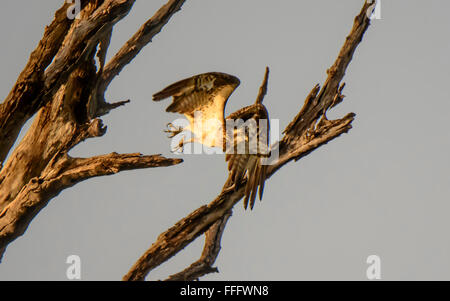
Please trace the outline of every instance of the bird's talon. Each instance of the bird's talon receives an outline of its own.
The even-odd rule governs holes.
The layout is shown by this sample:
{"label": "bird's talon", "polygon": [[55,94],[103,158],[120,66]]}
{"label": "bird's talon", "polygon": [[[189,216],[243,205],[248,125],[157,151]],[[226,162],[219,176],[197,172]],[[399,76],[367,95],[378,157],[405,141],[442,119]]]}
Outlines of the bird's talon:
{"label": "bird's talon", "polygon": [[184,151],[184,136],[180,141],[178,145],[172,150],[172,153],[183,153]]}
{"label": "bird's talon", "polygon": [[173,125],[172,123],[168,123],[167,126],[168,129],[166,130],[164,130],[164,132],[169,134],[168,137],[171,138],[172,138],[183,131],[183,128],[178,126]]}

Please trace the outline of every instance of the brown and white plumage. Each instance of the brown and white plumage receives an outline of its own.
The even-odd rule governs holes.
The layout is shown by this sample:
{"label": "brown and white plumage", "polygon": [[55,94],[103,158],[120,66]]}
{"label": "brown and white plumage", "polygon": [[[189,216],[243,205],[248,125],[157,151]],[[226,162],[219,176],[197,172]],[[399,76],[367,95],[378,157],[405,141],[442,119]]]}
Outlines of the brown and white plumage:
{"label": "brown and white plumage", "polygon": [[[153,95],[153,101],[159,101],[168,97],[173,96],[173,103],[167,107],[166,111],[184,114],[189,121],[190,126],[184,130],[189,130],[196,136],[195,141],[211,147],[219,146],[223,146],[223,140],[219,141],[217,140],[224,135],[222,131],[225,127],[224,120],[224,111],[227,100],[232,93],[240,83],[239,78],[223,73],[215,72],[211,72],[194,76],[177,82],[167,87],[161,91]],[[198,125],[203,131],[198,133],[193,124],[195,112],[202,112],[202,124]],[[219,128],[212,128],[207,122],[210,120],[217,120],[220,124],[222,130],[219,132]]]}
{"label": "brown and white plumage", "polygon": [[[253,209],[258,188],[259,186],[259,198],[261,201],[265,182],[267,165],[263,162],[269,155],[269,118],[267,110],[264,105],[258,102],[250,106],[245,107],[229,115],[227,119],[235,120],[240,119],[245,122],[251,120],[255,120],[256,130],[256,143],[251,143],[252,136],[249,131],[244,132],[234,131],[234,151],[227,152],[226,157],[226,161],[228,162],[229,178],[237,187],[246,174],[247,180],[245,189],[244,204],[245,209],[250,203],[250,208]],[[236,151],[241,146],[246,149],[243,154]],[[267,120],[266,127],[260,125],[260,120]],[[244,135],[244,139],[236,139],[238,133]]]}
{"label": "brown and white plumage", "polygon": [[[266,119],[268,124],[268,112],[262,103],[262,97],[258,97],[255,104],[241,109],[225,118],[229,120],[240,119],[245,122],[253,119],[257,124],[255,132],[258,138],[264,140],[256,149],[249,143],[253,136],[247,131],[245,135],[239,135],[240,139],[237,139],[239,129],[234,129],[232,133],[227,134],[224,113],[226,103],[229,97],[241,82],[237,77],[223,73],[211,72],[194,76],[177,82],[167,87],[161,91],[153,95],[153,100],[158,101],[172,96],[174,101],[167,107],[166,111],[184,114],[189,121],[189,126],[183,130],[190,130],[194,135],[194,139],[190,142],[198,142],[210,147],[221,146],[226,153],[226,161],[228,161],[229,178],[226,185],[234,185],[235,189],[239,188],[241,182],[246,176],[247,182],[245,189],[244,205],[246,209],[250,200],[250,208],[253,208],[256,192],[259,186],[259,196],[261,200],[264,186],[266,166],[262,160],[267,157],[269,126],[264,129],[259,129],[259,119]],[[202,120],[201,126],[203,130],[200,133],[194,125],[194,116],[196,112],[201,112]],[[206,122],[210,119],[216,119],[221,126],[220,130],[210,127]],[[227,150],[226,146],[228,141],[233,141],[234,146]],[[245,149],[244,153],[235,153],[237,149]],[[266,86],[268,72],[267,68],[265,79]],[[177,129],[176,134],[182,131]]]}

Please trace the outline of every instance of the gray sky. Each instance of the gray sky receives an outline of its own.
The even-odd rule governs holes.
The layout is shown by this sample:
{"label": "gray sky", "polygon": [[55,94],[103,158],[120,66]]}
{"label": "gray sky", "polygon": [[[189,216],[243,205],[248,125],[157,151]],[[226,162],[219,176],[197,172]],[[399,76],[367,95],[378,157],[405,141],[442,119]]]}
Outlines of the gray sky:
{"label": "gray sky", "polygon": [[[344,102],[328,116],[333,119],[354,111],[357,115],[351,131],[299,161],[285,166],[267,182],[263,200],[251,211],[244,211],[241,203],[236,206],[223,237],[221,252],[216,264],[221,272],[202,278],[209,280],[366,280],[367,256],[374,254],[381,257],[381,275],[383,280],[450,280],[450,190],[448,181],[450,142],[448,127],[450,64],[450,40],[448,36],[450,2],[442,0],[382,0],[381,20],[374,20],[347,71]],[[114,111],[103,119],[109,130],[104,137],[87,141],[72,151],[73,156],[88,156],[112,152],[161,153],[170,157],[169,140],[163,130],[166,124],[180,116],[163,112],[169,102],[153,103],[150,96],[174,81],[202,72],[219,71],[239,76],[241,84],[228,101],[227,114],[253,103],[267,64],[272,69],[265,103],[272,118],[280,119],[280,129],[284,129],[300,109],[305,97],[316,83],[322,83],[362,5],[362,0],[279,1],[259,0],[187,0],[183,8],[112,84],[106,96],[110,102],[131,98],[131,104]],[[74,254],[81,256],[82,280],[119,280],[159,234],[196,208],[211,201],[219,192],[226,178],[226,165],[222,155],[183,155],[184,163],[173,167],[124,172],[117,175],[93,179],[66,190],[50,202],[33,221],[25,234],[9,246],[0,266],[0,280],[66,280],[67,256]],[[0,90],[4,99],[62,1],[2,0],[0,15],[0,35],[3,41],[0,59]],[[109,57],[166,1],[137,1],[131,13],[115,29]],[[154,272],[147,279],[161,279],[186,267],[200,256],[203,241],[203,236]]]}

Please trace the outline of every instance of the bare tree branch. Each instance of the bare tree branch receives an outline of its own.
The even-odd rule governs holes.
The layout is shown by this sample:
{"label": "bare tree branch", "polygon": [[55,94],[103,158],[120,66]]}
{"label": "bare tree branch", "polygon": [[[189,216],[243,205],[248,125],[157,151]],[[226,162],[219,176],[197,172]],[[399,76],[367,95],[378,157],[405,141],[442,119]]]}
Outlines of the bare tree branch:
{"label": "bare tree branch", "polygon": [[132,154],[122,154],[112,153],[105,155],[97,156],[89,158],[72,158],[65,154],[59,156],[55,156],[42,173],[40,177],[33,178],[23,188],[14,200],[0,212],[0,262],[4,251],[9,243],[24,233],[31,220],[47,205],[49,200],[60,193],[61,191],[74,185],[82,181],[95,177],[109,175],[126,170],[176,165],[183,161],[180,159],[168,159],[158,155],[144,156],[138,153]]}
{"label": "bare tree branch", "polygon": [[267,92],[268,79],[269,73],[269,69],[270,68],[266,67],[263,82],[260,88],[256,99],[256,103],[262,103],[263,100]]}
{"label": "bare tree branch", "polygon": [[[303,107],[285,131],[285,135],[277,146],[279,146],[279,158],[269,166],[267,172],[269,177],[280,168],[292,160],[297,160],[351,129],[351,124],[354,119],[355,114],[351,113],[340,119],[330,121],[326,117],[327,110],[341,101],[343,97],[340,83],[351,60],[354,52],[361,41],[370,23],[367,12],[372,6],[372,2],[365,2],[361,11],[355,19],[353,27],[342,48],[334,64],[328,71],[328,77],[323,87],[320,91],[318,85],[313,89],[306,99]],[[224,217],[243,196],[245,184],[241,183],[239,190],[224,189],[220,195],[209,204],[199,208],[178,222],[174,226],[162,233],[146,252],[142,255],[122,279],[128,281],[144,280],[150,271],[176,254],[200,235],[206,231],[217,221]]]}
{"label": "bare tree branch", "polygon": [[175,13],[180,10],[185,1],[186,0],[170,0],[156,12],[153,17],[146,22],[141,27],[122,47],[107,64],[102,76],[102,90],[104,90],[126,65],[130,63],[137,55],[161,30]]}
{"label": "bare tree branch", "polygon": [[[65,3],[55,14],[55,20],[47,28],[41,41],[31,55],[28,63],[7,98],[0,106],[0,162],[4,161],[20,130],[26,121],[41,107],[50,100],[61,84],[65,82],[70,73],[87,58],[98,42],[104,31],[108,31],[112,26],[126,15],[132,7],[134,0],[105,0],[99,8],[92,2],[83,1],[86,10],[85,14],[92,13],[85,19],[73,21],[67,17],[67,11],[70,5]],[[90,44],[85,42],[91,40]]]}
{"label": "bare tree branch", "polygon": [[217,258],[221,248],[221,241],[222,235],[225,229],[226,224],[228,220],[232,215],[232,211],[230,210],[220,219],[215,222],[205,233],[205,243],[201,258],[189,266],[189,267],[182,271],[173,275],[169,276],[165,281],[189,281],[196,280],[201,277],[207,274],[212,273],[217,273],[219,269],[212,267],[212,266]]}
{"label": "bare tree branch", "polygon": [[94,11],[87,15],[86,19],[82,19],[74,25],[64,41],[64,45],[55,57],[55,61],[46,71],[46,87],[50,86],[55,81],[59,74],[79,58],[86,49],[86,41],[93,40],[95,47],[104,35],[109,33],[112,26],[128,14],[135,0],[105,0],[99,7],[95,7]]}
{"label": "bare tree branch", "polygon": [[[118,154],[114,152],[106,155],[95,156],[88,158],[71,158],[67,156],[63,159],[58,159],[57,162],[58,166],[48,165],[46,170],[42,173],[45,175],[48,169],[48,174],[53,177],[56,171],[58,173],[62,183],[68,183],[75,184],[81,181],[94,177],[109,175],[117,173],[121,171],[128,170],[176,165],[184,161],[181,159],[166,158],[159,155],[147,155],[145,156],[139,153],[125,154]],[[57,167],[62,166],[61,170]],[[44,180],[49,176],[47,175]]]}
{"label": "bare tree branch", "polygon": [[[185,1],[186,0],[170,0],[156,12],[153,17],[146,22],[141,27],[122,47],[107,64],[104,69],[98,85],[98,96],[104,95],[104,93],[111,82],[122,70],[125,66],[131,62],[146,45],[152,41],[153,37],[157,35],[175,13],[180,10]],[[107,105],[103,97],[99,97],[95,100],[98,102],[95,106],[99,110],[91,109],[91,114],[95,117],[103,115],[105,111],[101,109]]]}
{"label": "bare tree branch", "polygon": [[[156,241],[138,260],[123,278],[123,280],[130,281],[135,281],[144,280],[146,276],[150,271],[176,254],[200,235],[204,233],[215,222],[222,217],[243,197],[245,188],[245,182],[242,182],[238,190],[231,189],[225,190],[209,204],[199,208],[178,222],[172,227],[163,233],[159,235]],[[351,127],[351,123],[354,115],[350,114],[345,118],[334,121],[334,126],[328,128],[321,135],[302,145],[297,149],[293,150],[293,156],[298,157],[307,154],[331,140],[348,131]],[[268,178],[278,169],[290,160],[287,160],[282,162],[278,162],[274,165],[269,166],[268,173]]]}
{"label": "bare tree branch", "polygon": [[31,54],[28,62],[23,70],[20,74],[14,86],[5,100],[0,106],[0,168],[8,153],[17,138],[21,128],[25,123],[37,110],[40,104],[37,103],[37,96],[43,86],[44,76],[44,72],[46,68],[51,62],[58,50],[72,22],[67,18],[66,13],[69,6],[65,3],[55,14],[55,18],[51,24],[46,27],[43,37],[36,48]]}

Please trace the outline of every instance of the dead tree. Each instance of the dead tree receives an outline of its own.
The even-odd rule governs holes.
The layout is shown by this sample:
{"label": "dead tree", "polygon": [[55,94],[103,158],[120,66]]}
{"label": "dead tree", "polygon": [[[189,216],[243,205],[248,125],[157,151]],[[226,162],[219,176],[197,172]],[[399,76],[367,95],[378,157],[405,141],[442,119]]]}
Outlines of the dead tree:
{"label": "dead tree", "polygon": [[[181,163],[181,159],[166,158],[159,155],[123,154],[112,153],[88,158],[72,158],[67,153],[78,144],[86,139],[103,136],[107,130],[100,118],[129,100],[108,103],[103,96],[109,85],[125,66],[132,61],[182,6],[186,0],[170,0],[132,36],[112,58],[109,62],[105,60],[114,25],[126,16],[134,4],[135,0],[82,0],[80,13],[77,18],[67,18],[67,12],[73,4],[65,3],[55,14],[55,20],[46,28],[43,36],[9,94],[0,106],[0,260],[9,244],[24,233],[35,216],[56,196],[63,190],[89,178],[113,174],[125,170],[175,165]],[[297,160],[351,129],[355,114],[351,113],[338,120],[328,120],[325,113],[343,100],[341,81],[356,49],[370,23],[369,16],[374,7],[373,1],[366,1],[333,66],[327,71],[328,77],[322,87],[318,85],[310,92],[301,110],[285,130],[283,137],[276,146],[279,150],[279,159],[267,169],[269,177],[288,162]],[[212,267],[219,252],[221,237],[234,205],[243,197],[244,189],[230,190],[225,188],[216,199],[194,211],[158,237],[157,241],[139,259],[123,279],[128,280],[143,280],[150,271],[172,257],[199,236],[205,233],[205,247],[200,259],[181,272],[171,276],[168,280],[193,280],[218,269]],[[11,150],[25,122],[35,115],[35,119],[23,139]],[[257,97],[264,97],[265,81]]]}
{"label": "dead tree", "polygon": [[[130,38],[108,63],[104,63],[114,25],[128,14],[135,0],[91,0],[81,2],[82,9],[78,18],[69,19],[66,15],[72,4],[66,3],[56,12],[54,21],[46,28],[43,38],[32,53],[28,62],[10,93],[0,107],[0,162],[3,162],[15,141],[21,128],[28,119],[37,114],[33,123],[22,140],[12,152],[0,172],[0,258],[10,242],[22,235],[32,220],[49,201],[63,190],[89,178],[117,173],[123,170],[167,166],[180,163],[181,159],[168,159],[159,155],[123,154],[114,153],[88,158],[72,158],[67,154],[74,146],[87,139],[104,135],[106,130],[100,118],[111,110],[126,103],[127,101],[108,103],[104,98],[104,94],[110,83],[119,73],[162,28],[183,4],[185,0],[170,0]],[[96,55],[100,65],[96,66]]]}

